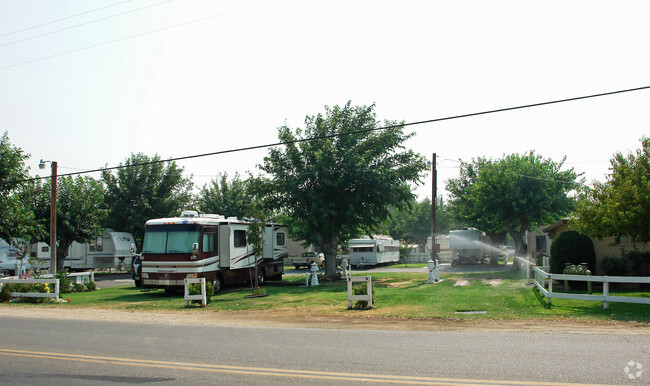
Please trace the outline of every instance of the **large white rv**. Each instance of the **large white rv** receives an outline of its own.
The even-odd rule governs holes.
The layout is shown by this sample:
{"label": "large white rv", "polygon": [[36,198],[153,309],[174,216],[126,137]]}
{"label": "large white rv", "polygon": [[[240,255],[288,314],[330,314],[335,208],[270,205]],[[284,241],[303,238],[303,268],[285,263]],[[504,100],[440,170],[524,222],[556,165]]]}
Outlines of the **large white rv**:
{"label": "large white rv", "polygon": [[389,236],[382,236],[378,235],[371,238],[353,239],[349,240],[350,258],[350,264],[359,267],[369,265],[377,265],[395,262],[399,262],[399,240],[394,240]]}
{"label": "large white rv", "polygon": [[[135,243],[134,238],[130,233],[108,230],[89,241],[84,243],[73,242],[69,249],[67,257],[65,259],[64,268],[71,271],[94,269],[113,269],[122,268],[126,269],[130,268],[131,264],[132,255],[130,251],[130,246]],[[40,242],[32,245],[31,250],[32,261],[35,268],[48,269],[50,265],[51,256],[48,244]]]}
{"label": "large white rv", "polygon": [[258,266],[258,280],[281,280],[283,271],[284,258],[288,257],[288,226],[274,224],[267,224],[263,233],[264,243],[262,256],[255,256],[246,238],[246,232],[250,223],[233,217],[228,218],[214,214],[199,214],[194,211],[184,211],[180,217],[153,219],[146,222],[142,255],[142,288],[161,288],[167,291],[173,291],[183,288],[185,277],[203,277],[215,285],[215,293],[219,291],[224,284],[242,283],[251,280],[252,267]]}

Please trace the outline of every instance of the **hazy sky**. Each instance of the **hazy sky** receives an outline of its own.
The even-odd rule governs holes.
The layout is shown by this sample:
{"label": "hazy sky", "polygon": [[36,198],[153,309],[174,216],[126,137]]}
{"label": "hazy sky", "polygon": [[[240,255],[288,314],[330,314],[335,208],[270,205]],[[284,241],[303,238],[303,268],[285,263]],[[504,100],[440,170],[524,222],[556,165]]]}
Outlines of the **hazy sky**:
{"label": "hazy sky", "polygon": [[[245,1],[0,0],[0,132],[8,131],[11,142],[32,156],[28,166],[37,174],[39,159],[58,161],[60,173],[117,165],[136,152],[170,158],[276,142],[278,126],[302,127],[306,116],[324,112],[324,105],[376,103],[377,118],[411,122],[650,85],[649,1],[311,1],[307,0]],[[479,156],[494,157],[531,150],[558,161],[567,156],[566,166],[585,173],[586,180],[605,180],[613,153],[637,150],[650,124],[650,89],[619,95],[410,127],[417,134],[406,146],[429,157],[437,152],[439,185],[458,174],[458,158],[467,161]],[[267,149],[178,162],[200,187],[220,172],[255,171]],[[417,191],[422,197],[430,195],[430,175]]]}

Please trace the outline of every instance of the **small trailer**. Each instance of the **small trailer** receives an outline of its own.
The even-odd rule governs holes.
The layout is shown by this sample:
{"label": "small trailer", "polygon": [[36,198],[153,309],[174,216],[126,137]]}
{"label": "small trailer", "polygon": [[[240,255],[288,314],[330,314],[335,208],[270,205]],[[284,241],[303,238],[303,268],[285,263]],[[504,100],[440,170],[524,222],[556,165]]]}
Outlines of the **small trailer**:
{"label": "small trailer", "polygon": [[400,255],[399,250],[400,240],[394,240],[389,236],[376,235],[371,238],[353,239],[349,240],[350,258],[350,264],[354,266],[360,267],[368,265],[378,265],[399,262]]}
{"label": "small trailer", "polygon": [[[135,243],[134,238],[130,233],[124,232],[116,232],[112,230],[107,230],[89,241],[84,243],[73,242],[64,261],[64,268],[71,271],[87,270],[91,269],[129,269],[132,263],[132,255],[130,251],[130,246]],[[41,242],[32,245],[31,250],[32,261],[35,268],[46,269],[50,268],[50,262],[51,258],[49,245]]]}

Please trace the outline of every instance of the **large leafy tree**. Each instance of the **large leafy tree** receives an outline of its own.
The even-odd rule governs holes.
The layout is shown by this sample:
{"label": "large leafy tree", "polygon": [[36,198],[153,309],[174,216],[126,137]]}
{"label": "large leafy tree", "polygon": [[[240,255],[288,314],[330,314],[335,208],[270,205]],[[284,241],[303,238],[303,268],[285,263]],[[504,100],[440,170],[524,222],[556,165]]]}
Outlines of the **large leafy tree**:
{"label": "large leafy tree", "polygon": [[522,255],[526,252],[524,241],[525,232],[535,225],[552,223],[569,214],[574,207],[575,200],[569,195],[576,188],[576,180],[579,176],[573,169],[561,170],[565,161],[555,162],[531,151],[527,153],[509,155],[497,160],[482,158],[474,159],[472,163],[461,162],[459,178],[447,180],[447,189],[450,193],[450,202],[455,213],[467,224],[478,228],[491,235],[492,240],[505,238],[505,233],[511,236],[515,243],[517,254]]}
{"label": "large leafy tree", "polygon": [[[57,178],[57,244],[56,248],[57,260],[57,271],[62,271],[64,264],[64,260],[68,253],[69,248],[75,241],[81,243],[89,240],[101,231],[102,225],[106,218],[106,211],[104,207],[104,194],[101,182],[90,177],[81,177],[63,176]],[[36,216],[42,225],[49,229],[51,200],[51,180],[47,180],[44,184],[39,184],[37,188],[38,192],[34,204]]]}
{"label": "large leafy tree", "polygon": [[577,227],[584,233],[600,239],[606,237],[613,236],[616,243],[620,242],[621,236],[626,235],[632,237],[635,241],[644,242],[650,241],[650,138],[644,136],[641,140],[642,147],[635,152],[625,155],[619,152],[615,154],[611,160],[611,174],[605,183],[596,182],[594,187],[583,189],[577,205]]}
{"label": "large leafy tree", "polygon": [[201,213],[209,213],[220,214],[230,218],[232,216],[241,218],[248,214],[247,211],[253,199],[252,195],[248,192],[248,180],[243,180],[237,172],[232,179],[228,179],[227,173],[223,173],[202,188],[195,198],[195,206]]}
{"label": "large leafy tree", "polygon": [[15,247],[22,247],[31,240],[41,237],[44,233],[44,229],[36,220],[30,200],[33,199],[34,183],[29,181],[29,170],[24,163],[30,158],[23,150],[11,144],[6,131],[0,138],[0,237]]}
{"label": "large leafy tree", "polygon": [[193,185],[191,179],[183,177],[183,168],[177,166],[175,162],[165,162],[157,155],[151,157],[140,153],[131,155],[120,167],[115,174],[109,171],[103,171],[102,178],[105,188],[105,202],[108,213],[107,226],[119,231],[130,232],[140,246],[144,235],[144,223],[151,218],[169,217],[179,215],[181,210],[187,207],[191,201],[191,190]]}
{"label": "large leafy tree", "polygon": [[306,117],[304,130],[283,126],[278,129],[279,140],[287,144],[282,148],[271,148],[260,169],[268,174],[269,178],[260,178],[254,185],[257,191],[264,198],[268,208],[283,211],[289,220],[293,236],[318,246],[325,254],[326,278],[336,276],[335,258],[338,246],[351,238],[373,232],[389,213],[390,206],[401,208],[413,199],[410,184],[419,181],[421,173],[427,168],[423,157],[409,150],[404,150],[403,144],[411,135],[403,134],[403,127],[394,122],[384,122],[390,129],[376,130],[380,125],[373,112],[374,106],[352,106],[349,101],[345,106],[325,107],[325,113]]}

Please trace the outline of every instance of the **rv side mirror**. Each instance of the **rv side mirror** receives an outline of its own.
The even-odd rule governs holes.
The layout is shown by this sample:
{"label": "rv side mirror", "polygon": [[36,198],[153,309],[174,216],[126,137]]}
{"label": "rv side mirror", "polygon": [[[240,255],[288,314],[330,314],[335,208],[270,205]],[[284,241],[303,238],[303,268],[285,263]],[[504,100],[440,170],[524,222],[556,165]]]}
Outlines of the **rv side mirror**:
{"label": "rv side mirror", "polygon": [[199,244],[197,243],[193,243],[192,246],[192,250],[193,254],[197,254],[199,251]]}
{"label": "rv side mirror", "polygon": [[133,256],[136,253],[135,244],[130,244],[130,252]]}

